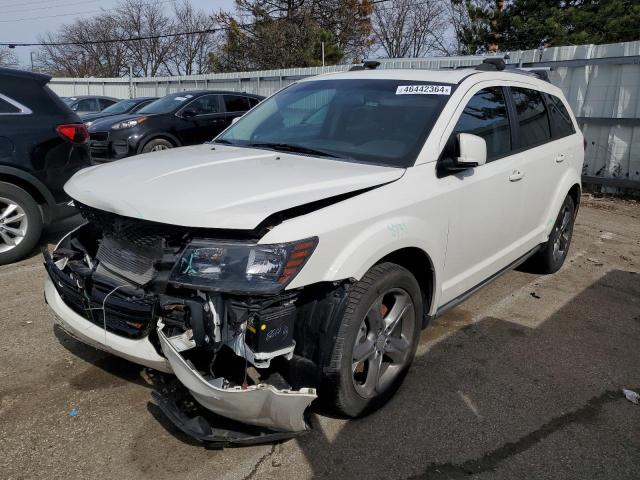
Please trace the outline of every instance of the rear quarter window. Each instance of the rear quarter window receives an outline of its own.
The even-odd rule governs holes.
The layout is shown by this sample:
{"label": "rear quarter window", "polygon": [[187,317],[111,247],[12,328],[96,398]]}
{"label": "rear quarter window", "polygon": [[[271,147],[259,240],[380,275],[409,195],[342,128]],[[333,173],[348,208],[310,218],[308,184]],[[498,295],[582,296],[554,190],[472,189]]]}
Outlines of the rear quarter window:
{"label": "rear quarter window", "polygon": [[0,115],[5,114],[12,114],[19,113],[20,111],[21,110],[4,99],[0,97]]}
{"label": "rear quarter window", "polygon": [[226,109],[227,112],[241,112],[249,110],[250,107],[248,98],[246,97],[235,95],[225,95],[223,96]]}

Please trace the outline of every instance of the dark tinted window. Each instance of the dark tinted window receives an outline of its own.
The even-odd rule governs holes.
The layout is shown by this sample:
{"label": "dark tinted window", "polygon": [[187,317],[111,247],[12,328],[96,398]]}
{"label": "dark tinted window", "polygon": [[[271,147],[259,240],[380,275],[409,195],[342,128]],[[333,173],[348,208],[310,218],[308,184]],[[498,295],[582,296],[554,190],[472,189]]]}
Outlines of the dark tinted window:
{"label": "dark tinted window", "polygon": [[248,99],[250,104],[251,109],[252,108],[257,105],[260,101],[261,100],[257,100],[259,99],[249,97]]}
{"label": "dark tinted window", "polygon": [[544,103],[540,92],[534,90],[519,88],[511,88],[519,124],[519,147],[523,148],[530,147],[549,141],[551,137],[549,121]]}
{"label": "dark tinted window", "polygon": [[20,111],[18,108],[1,98],[0,99],[0,114],[13,113],[17,113]]}
{"label": "dark tinted window", "polygon": [[552,136],[555,138],[559,138],[576,133],[570,115],[562,101],[557,97],[545,93],[546,97],[552,124]]}
{"label": "dark tinted window", "polygon": [[247,111],[250,107],[247,97],[238,96],[234,95],[224,95],[224,99],[227,112],[232,112]]}
{"label": "dark tinted window", "polygon": [[99,99],[100,107],[101,110],[103,110],[108,107],[116,103],[116,102],[113,101],[108,99]]}
{"label": "dark tinted window", "polygon": [[507,155],[511,149],[511,132],[505,99],[502,89],[498,87],[481,89],[474,95],[465,108],[454,129],[454,134],[461,133],[468,133],[480,136],[485,139],[487,147],[487,157],[488,161]]}
{"label": "dark tinted window", "polygon": [[97,111],[99,110],[96,99],[83,99],[76,103],[72,108],[75,111]]}
{"label": "dark tinted window", "polygon": [[352,78],[336,80],[310,80],[291,85],[263,101],[222,134],[216,141],[242,146],[252,146],[258,148],[277,149],[284,145],[298,149],[316,150],[318,156],[329,158],[337,157],[345,160],[399,167],[407,167],[414,164],[417,156],[451,92],[453,86],[414,81]]}
{"label": "dark tinted window", "polygon": [[218,113],[220,112],[219,106],[218,95],[205,95],[200,97],[199,97],[189,104],[186,108],[186,110],[192,110],[196,112],[196,115],[204,115]]}

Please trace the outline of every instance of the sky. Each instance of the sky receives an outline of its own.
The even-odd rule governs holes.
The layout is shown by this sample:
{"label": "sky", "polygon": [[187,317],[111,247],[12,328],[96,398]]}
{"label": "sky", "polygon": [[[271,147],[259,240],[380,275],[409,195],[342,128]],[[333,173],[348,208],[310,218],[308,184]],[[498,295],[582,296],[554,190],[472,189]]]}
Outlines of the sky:
{"label": "sky", "polygon": [[[88,18],[98,13],[101,9],[108,10],[116,6],[120,2],[117,0],[0,0],[0,42],[28,42],[37,41],[39,35],[55,31],[62,25],[83,17]],[[193,6],[208,12],[213,12],[221,9],[232,10],[234,5],[234,0],[190,0]],[[30,51],[35,51],[37,47],[17,47],[14,51],[21,65],[28,68],[30,64]],[[172,4],[180,0],[157,0],[162,3],[161,7],[168,12],[172,12]]]}

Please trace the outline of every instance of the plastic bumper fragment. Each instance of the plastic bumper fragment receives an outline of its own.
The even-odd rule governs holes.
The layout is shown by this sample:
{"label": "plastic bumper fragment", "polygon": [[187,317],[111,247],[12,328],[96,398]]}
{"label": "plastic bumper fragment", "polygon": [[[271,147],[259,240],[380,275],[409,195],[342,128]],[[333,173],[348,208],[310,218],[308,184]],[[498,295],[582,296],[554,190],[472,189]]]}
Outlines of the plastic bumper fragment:
{"label": "plastic bumper fragment", "polygon": [[207,380],[184,359],[159,327],[158,334],[162,350],[176,376],[200,405],[217,414],[249,425],[264,427],[283,432],[296,432],[308,430],[304,415],[305,410],[317,396],[314,388],[303,388],[299,390],[279,390],[272,386],[264,384],[246,387],[225,387],[221,384],[220,379]]}
{"label": "plastic bumper fragment", "polygon": [[213,421],[207,416],[200,415],[190,416],[178,406],[178,402],[169,394],[164,394],[157,391],[152,391],[152,401],[175,426],[185,434],[196,440],[205,444],[209,448],[223,448],[227,446],[248,446],[285,440],[305,434],[307,430],[296,432],[283,432],[261,427],[251,426],[231,421],[220,417]]}

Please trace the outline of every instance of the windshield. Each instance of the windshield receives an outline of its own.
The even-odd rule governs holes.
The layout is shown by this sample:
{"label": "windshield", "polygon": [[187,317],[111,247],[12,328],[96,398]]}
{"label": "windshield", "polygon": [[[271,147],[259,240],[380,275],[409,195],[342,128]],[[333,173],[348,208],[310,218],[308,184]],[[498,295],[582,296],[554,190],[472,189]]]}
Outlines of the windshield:
{"label": "windshield", "polygon": [[172,94],[157,100],[147,105],[138,111],[137,113],[144,114],[157,114],[170,113],[184,105],[187,100],[193,98],[193,95],[187,94],[182,95],[180,94]]}
{"label": "windshield", "polygon": [[122,100],[104,109],[101,113],[107,113],[114,114],[125,113],[137,104],[137,102],[133,100]]}
{"label": "windshield", "polygon": [[215,140],[216,142],[241,146],[272,149],[395,167],[407,167],[413,164],[425,140],[451,92],[453,86],[404,80],[350,79],[346,80],[321,80],[302,82],[285,89],[261,103]]}

